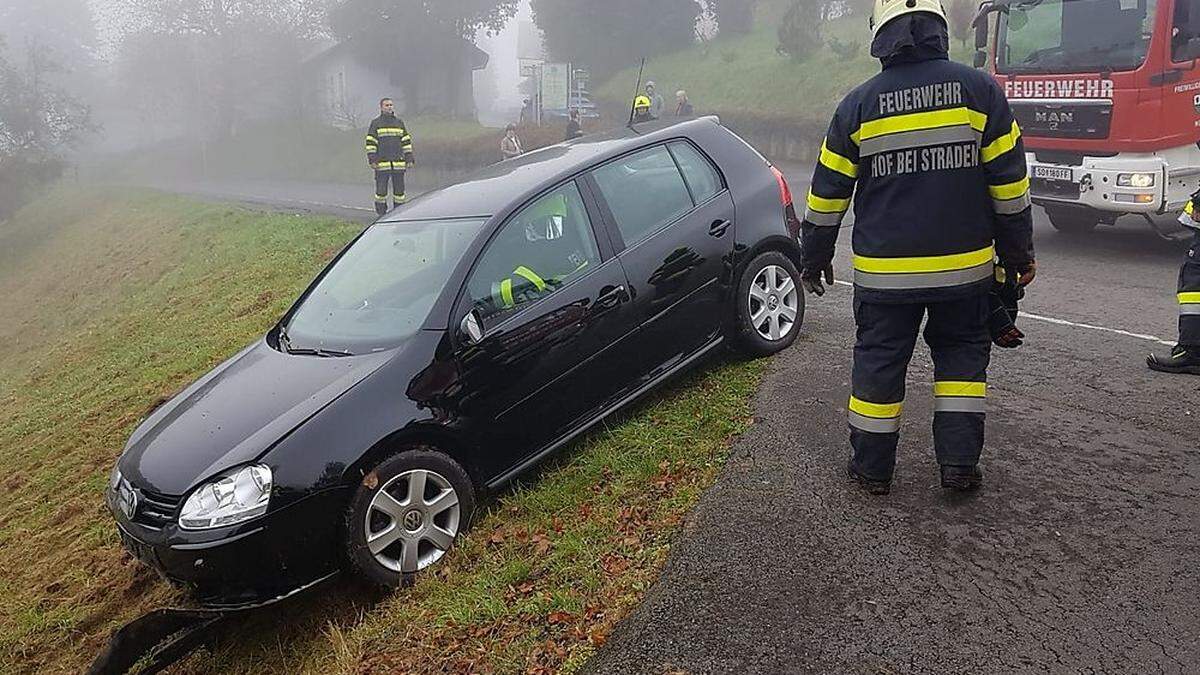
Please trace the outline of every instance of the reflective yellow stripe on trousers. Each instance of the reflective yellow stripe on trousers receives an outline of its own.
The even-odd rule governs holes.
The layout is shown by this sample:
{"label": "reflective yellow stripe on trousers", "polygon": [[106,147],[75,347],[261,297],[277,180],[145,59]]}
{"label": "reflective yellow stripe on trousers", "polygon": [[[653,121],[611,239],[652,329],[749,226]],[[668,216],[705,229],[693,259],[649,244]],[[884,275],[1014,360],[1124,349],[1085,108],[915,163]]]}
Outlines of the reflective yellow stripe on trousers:
{"label": "reflective yellow stripe on trousers", "polygon": [[888,404],[877,404],[864,401],[852,395],[848,405],[849,422],[851,426],[861,431],[880,434],[899,433],[900,429],[900,420],[904,402]]}
{"label": "reflective yellow stripe on trousers", "polygon": [[1182,292],[1178,294],[1178,300],[1180,307],[1180,313],[1183,315],[1200,315],[1200,292]]}
{"label": "reflective yellow stripe on trousers", "polygon": [[934,389],[935,399],[935,412],[980,413],[986,413],[986,398],[987,384],[982,382],[956,381],[941,381],[935,383]]}
{"label": "reflective yellow stripe on trousers", "polygon": [[879,258],[854,255],[855,284],[863,288],[881,290],[905,290],[953,287],[982,281],[993,277],[995,252],[993,245],[982,249],[965,253],[937,256]]}

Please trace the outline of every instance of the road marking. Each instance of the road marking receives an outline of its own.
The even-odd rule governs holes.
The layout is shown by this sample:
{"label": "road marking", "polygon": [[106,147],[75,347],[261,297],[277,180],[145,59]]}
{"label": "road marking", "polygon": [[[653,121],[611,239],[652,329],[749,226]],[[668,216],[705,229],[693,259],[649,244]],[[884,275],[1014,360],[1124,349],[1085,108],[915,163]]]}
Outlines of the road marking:
{"label": "road marking", "polygon": [[[1177,344],[1152,335],[1141,334],[1118,329],[1076,322],[1022,311],[1021,317],[1052,324],[1102,332],[1119,335],[1156,343],[1161,345],[1172,346]],[[841,286],[853,287],[853,283],[839,280],[834,283]]]}

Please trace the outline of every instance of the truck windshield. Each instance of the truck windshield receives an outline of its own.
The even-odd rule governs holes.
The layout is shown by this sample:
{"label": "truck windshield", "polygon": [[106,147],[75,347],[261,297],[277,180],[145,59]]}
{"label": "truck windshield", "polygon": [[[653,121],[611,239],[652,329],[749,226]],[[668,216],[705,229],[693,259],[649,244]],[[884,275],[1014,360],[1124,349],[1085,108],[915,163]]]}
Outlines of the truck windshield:
{"label": "truck windshield", "polygon": [[364,354],[397,346],[419,330],[443,289],[448,278],[485,221],[480,219],[379,223],[367,230],[325,275],[295,312],[283,331],[280,348],[295,353],[346,355]]}
{"label": "truck windshield", "polygon": [[1138,69],[1145,60],[1150,46],[1157,0],[1028,0],[1011,3],[1007,14],[1001,14],[998,37],[999,52],[998,71],[1005,74],[1052,74],[1129,71]]}

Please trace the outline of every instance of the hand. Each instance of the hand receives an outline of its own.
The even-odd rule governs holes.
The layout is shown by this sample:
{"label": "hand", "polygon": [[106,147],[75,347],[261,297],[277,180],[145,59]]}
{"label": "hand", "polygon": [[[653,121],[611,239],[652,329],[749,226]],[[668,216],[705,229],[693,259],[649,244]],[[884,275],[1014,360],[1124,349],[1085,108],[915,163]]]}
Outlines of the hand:
{"label": "hand", "polygon": [[806,292],[815,295],[819,297],[825,295],[825,288],[822,282],[822,275],[826,284],[832,285],[834,282],[834,277],[832,263],[823,270],[810,270],[806,269],[801,275],[801,285]]}
{"label": "hand", "polygon": [[1018,285],[1023,288],[1031,284],[1035,280],[1037,272],[1037,267],[1036,262],[1030,262],[1026,269],[1018,274]]}
{"label": "hand", "polygon": [[1022,346],[1025,334],[1014,326],[1004,334],[994,338],[993,341],[997,346],[1007,349],[1014,349]]}

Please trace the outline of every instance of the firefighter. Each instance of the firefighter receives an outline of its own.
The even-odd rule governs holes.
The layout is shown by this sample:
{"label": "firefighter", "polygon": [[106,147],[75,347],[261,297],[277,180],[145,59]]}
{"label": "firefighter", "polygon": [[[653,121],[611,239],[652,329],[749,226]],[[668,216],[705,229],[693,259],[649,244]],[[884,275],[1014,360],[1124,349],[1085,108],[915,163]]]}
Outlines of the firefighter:
{"label": "firefighter", "polygon": [[851,478],[872,494],[890,493],[905,397],[906,372],[924,317],[929,316],[923,333],[934,359],[934,444],[943,488],[962,491],[975,490],[983,483],[978,465],[984,442],[986,383],[992,340],[988,325],[997,264],[1015,274],[1022,289],[1035,278],[1029,183],[1021,134],[1002,91],[988,74],[949,61],[946,17],[938,0],[876,0],[871,20],[874,37],[870,54],[882,61],[882,72],[849,94],[839,105],[819,154],[802,228],[803,260],[802,284],[808,293],[824,295],[824,283],[833,283],[832,257],[843,220],[854,198],[853,257],[857,338],[848,410],[853,454],[847,468]]}
{"label": "firefighter", "polygon": [[651,113],[651,109],[652,105],[651,100],[646,96],[640,95],[635,98],[634,105],[634,112],[633,123],[651,122],[655,119]]}
{"label": "firefighter", "polygon": [[375,171],[375,206],[380,217],[388,212],[389,182],[395,207],[406,202],[405,175],[407,169],[414,165],[412,139],[403,122],[395,114],[394,101],[388,97],[380,101],[381,115],[371,122],[366,139],[366,149],[368,162]]}
{"label": "firefighter", "polygon": [[1177,297],[1180,309],[1178,343],[1168,355],[1152,354],[1147,360],[1148,366],[1153,370],[1167,373],[1200,375],[1200,221],[1196,221],[1197,202],[1200,202],[1200,191],[1186,205],[1184,214],[1179,219],[1181,224],[1193,230],[1194,234],[1186,259],[1180,271]]}

